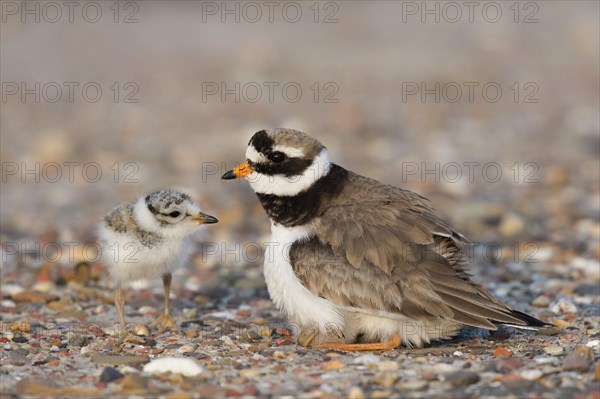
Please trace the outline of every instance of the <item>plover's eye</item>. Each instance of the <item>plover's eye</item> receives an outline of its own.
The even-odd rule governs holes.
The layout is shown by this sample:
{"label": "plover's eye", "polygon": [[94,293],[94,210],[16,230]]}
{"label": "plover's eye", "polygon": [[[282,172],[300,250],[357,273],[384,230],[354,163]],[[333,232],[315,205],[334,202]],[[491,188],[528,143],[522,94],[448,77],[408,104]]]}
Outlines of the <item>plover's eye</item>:
{"label": "plover's eye", "polygon": [[283,162],[285,159],[285,154],[281,152],[277,151],[273,153],[272,154],[270,158],[273,162],[278,163]]}
{"label": "plover's eye", "polygon": [[180,216],[180,212],[178,211],[174,211],[170,213],[169,216],[175,218],[179,216]]}

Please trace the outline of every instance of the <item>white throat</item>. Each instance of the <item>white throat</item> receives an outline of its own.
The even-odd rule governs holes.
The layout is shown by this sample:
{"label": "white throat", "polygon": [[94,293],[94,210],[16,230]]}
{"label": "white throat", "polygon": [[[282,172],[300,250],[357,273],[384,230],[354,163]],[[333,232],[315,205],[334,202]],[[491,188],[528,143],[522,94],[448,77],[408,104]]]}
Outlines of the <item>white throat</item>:
{"label": "white throat", "polygon": [[[245,177],[254,191],[261,194],[271,194],[279,196],[293,196],[307,189],[318,180],[329,173],[331,164],[328,154],[327,149],[323,148],[308,168],[300,175],[288,177],[281,175],[264,175],[254,171]],[[263,159],[257,159],[258,154],[250,145],[246,153],[246,157],[252,161],[259,162]]]}

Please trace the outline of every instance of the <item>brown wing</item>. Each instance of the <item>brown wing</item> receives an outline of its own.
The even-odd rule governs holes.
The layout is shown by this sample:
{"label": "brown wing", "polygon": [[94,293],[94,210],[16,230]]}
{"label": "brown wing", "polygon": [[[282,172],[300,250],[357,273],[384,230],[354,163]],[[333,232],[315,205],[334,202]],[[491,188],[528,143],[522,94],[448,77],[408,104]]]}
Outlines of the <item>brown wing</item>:
{"label": "brown wing", "polygon": [[462,253],[461,244],[467,241],[436,216],[426,199],[412,192],[386,185],[350,172],[344,192],[330,200],[314,223],[319,235],[311,241],[293,246],[291,251],[292,263],[295,271],[310,291],[341,305],[394,312],[417,318],[426,315],[450,318],[467,325],[495,329],[493,322],[526,325],[527,321],[507,306],[496,300],[482,288],[470,281],[465,265],[460,260]]}

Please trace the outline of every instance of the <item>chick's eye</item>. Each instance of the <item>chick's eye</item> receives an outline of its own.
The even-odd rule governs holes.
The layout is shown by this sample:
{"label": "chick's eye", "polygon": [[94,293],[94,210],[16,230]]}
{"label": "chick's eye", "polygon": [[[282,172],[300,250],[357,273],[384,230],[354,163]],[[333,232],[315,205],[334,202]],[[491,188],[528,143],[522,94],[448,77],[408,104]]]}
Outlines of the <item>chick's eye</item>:
{"label": "chick's eye", "polygon": [[175,218],[179,216],[180,216],[180,212],[178,211],[174,211],[170,213],[169,216]]}
{"label": "chick's eye", "polygon": [[276,163],[279,163],[285,160],[285,154],[277,151],[278,152],[274,152],[271,156],[271,160]]}

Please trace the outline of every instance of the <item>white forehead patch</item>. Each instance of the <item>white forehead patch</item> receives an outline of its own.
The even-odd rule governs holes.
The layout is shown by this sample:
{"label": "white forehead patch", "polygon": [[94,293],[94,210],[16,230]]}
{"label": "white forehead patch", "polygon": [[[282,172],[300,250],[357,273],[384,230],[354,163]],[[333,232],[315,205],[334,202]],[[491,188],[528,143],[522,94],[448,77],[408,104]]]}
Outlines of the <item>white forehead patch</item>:
{"label": "white forehead patch", "polygon": [[247,175],[245,178],[256,193],[267,194],[271,194],[279,196],[293,196],[309,188],[318,180],[329,173],[331,165],[327,150],[324,147],[319,154],[301,175],[288,177],[281,175],[267,175],[261,174],[255,171]]}
{"label": "white forehead patch", "polygon": [[249,145],[247,148],[246,153],[246,159],[247,159],[255,163],[266,162],[268,161],[266,157],[265,157],[255,149],[253,145]]}

